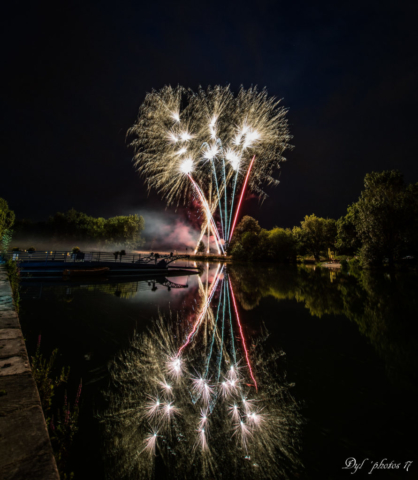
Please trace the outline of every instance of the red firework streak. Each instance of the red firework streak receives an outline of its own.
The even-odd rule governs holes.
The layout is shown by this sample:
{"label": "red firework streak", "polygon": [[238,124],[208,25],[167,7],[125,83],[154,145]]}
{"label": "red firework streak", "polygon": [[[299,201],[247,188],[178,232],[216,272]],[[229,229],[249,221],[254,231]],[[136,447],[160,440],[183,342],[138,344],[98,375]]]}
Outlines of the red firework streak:
{"label": "red firework streak", "polygon": [[244,194],[249,177],[253,164],[255,160],[255,154],[252,159],[248,170],[246,176],[242,190],[240,198],[236,212],[234,220],[229,239],[229,242],[232,238],[237,219]]}
{"label": "red firework streak", "polygon": [[[211,290],[207,298],[206,304],[205,304],[203,309],[196,322],[192,330],[188,336],[185,343],[183,345],[179,350],[177,354],[177,358],[185,347],[189,344],[191,339],[200,323],[201,320],[206,312],[216,288],[219,281],[220,275],[218,275],[219,264],[216,272],[214,280],[211,286]],[[221,271],[222,273],[222,268]]]}
{"label": "red firework streak", "polygon": [[242,342],[245,353],[247,363],[250,373],[252,379],[253,381],[257,392],[258,388],[257,383],[254,377],[249,358],[249,356],[244,337],[240,320],[233,290],[231,281],[229,281],[230,288],[233,301],[234,308],[236,315],[237,320],[239,327]]}
{"label": "red firework streak", "polygon": [[187,174],[198,194],[203,205],[206,207],[208,215],[210,215],[210,220],[212,225],[212,229],[214,233],[217,240],[218,252],[221,250],[219,248],[220,246],[223,252],[223,248],[220,242],[220,239],[218,231],[211,214],[209,206],[198,186],[191,176],[190,174]]}

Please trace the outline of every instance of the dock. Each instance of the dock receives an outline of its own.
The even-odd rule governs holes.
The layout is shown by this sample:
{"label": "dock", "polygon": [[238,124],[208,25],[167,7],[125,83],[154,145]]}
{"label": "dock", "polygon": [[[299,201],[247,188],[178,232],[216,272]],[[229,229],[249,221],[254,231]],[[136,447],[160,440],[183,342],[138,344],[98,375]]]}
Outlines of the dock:
{"label": "dock", "polygon": [[0,265],[0,479],[5,480],[60,480],[36,385],[32,375],[26,348],[20,325],[19,319],[15,309],[10,284],[4,266]]}

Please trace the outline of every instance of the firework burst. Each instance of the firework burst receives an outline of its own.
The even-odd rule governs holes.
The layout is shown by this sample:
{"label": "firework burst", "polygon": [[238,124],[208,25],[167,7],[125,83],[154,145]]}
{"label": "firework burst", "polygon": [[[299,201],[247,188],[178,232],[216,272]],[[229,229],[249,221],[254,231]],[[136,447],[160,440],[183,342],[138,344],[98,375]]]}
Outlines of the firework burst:
{"label": "firework burst", "polygon": [[177,380],[182,374],[182,367],[183,367],[181,358],[175,357],[174,358],[170,358],[168,362],[166,363],[166,367],[169,374],[169,375]]}
{"label": "firework burst", "polygon": [[234,430],[233,436],[235,436],[236,435],[239,439],[241,443],[243,448],[248,449],[248,443],[251,438],[252,438],[252,434],[251,430],[247,424],[242,420],[240,420],[240,421],[236,423]]}
{"label": "firework burst", "polygon": [[173,405],[173,401],[164,405],[162,410],[163,414],[163,420],[164,420],[169,423],[171,420],[175,415],[179,415],[180,412],[178,408]]}
{"label": "firework burst", "polygon": [[169,396],[173,395],[173,387],[164,379],[163,381],[159,381],[158,384],[163,394],[166,394],[164,395]]}
{"label": "firework burst", "polygon": [[[179,86],[175,88],[167,86],[162,89],[148,93],[140,109],[137,121],[128,132],[134,152],[134,163],[138,172],[143,176],[149,189],[156,189],[169,204],[196,198],[201,206],[205,219],[202,225],[202,233],[210,227],[214,235],[217,248],[223,250],[222,245],[228,243],[232,237],[240,205],[247,186],[263,200],[266,196],[262,186],[279,184],[272,174],[280,167],[285,150],[291,148],[286,109],[280,106],[280,102],[267,94],[265,89],[259,91],[256,86],[246,90],[242,86],[235,96],[228,87],[214,86],[194,92]],[[234,197],[241,189],[240,199],[237,206]]]}
{"label": "firework burst", "polygon": [[151,432],[144,440],[145,447],[143,449],[140,453],[144,452],[149,455],[148,456],[152,457],[155,456],[156,448],[156,444],[158,435],[157,432]]}
{"label": "firework burst", "polygon": [[214,388],[208,384],[207,380],[206,380],[201,377],[199,377],[192,380],[193,388],[194,392],[197,397],[200,397],[205,405],[208,405],[214,393]]}
{"label": "firework burst", "polygon": [[145,408],[145,415],[147,419],[151,421],[152,420],[160,413],[161,413],[161,409],[162,405],[158,397],[156,398],[150,397],[150,401],[146,403]]}

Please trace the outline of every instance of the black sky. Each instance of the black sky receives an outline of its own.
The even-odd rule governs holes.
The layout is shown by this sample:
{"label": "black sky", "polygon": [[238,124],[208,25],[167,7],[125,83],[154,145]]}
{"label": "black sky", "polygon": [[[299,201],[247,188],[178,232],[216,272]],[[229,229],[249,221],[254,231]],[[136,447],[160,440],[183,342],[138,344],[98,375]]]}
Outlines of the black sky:
{"label": "black sky", "polygon": [[2,9],[1,32],[2,66],[0,98],[2,116],[1,145],[0,194],[20,218],[46,219],[49,214],[73,207],[92,215],[106,216],[165,209],[165,204],[154,195],[148,196],[131,163],[131,153],[126,146],[125,136],[147,91],[169,84],[190,87],[231,84],[233,89],[254,84],[267,87],[270,94],[279,97],[288,108],[295,149],[287,155],[288,162],[282,166],[279,187],[267,190],[271,197],[260,207],[256,199],[247,200],[243,212],[256,216],[264,227],[295,225],[308,213],[338,218],[359,195],[365,173],[398,167],[408,182],[418,182],[417,152],[418,148],[418,10],[416,2],[279,2],[273,1],[225,2],[180,2],[14,2]]}

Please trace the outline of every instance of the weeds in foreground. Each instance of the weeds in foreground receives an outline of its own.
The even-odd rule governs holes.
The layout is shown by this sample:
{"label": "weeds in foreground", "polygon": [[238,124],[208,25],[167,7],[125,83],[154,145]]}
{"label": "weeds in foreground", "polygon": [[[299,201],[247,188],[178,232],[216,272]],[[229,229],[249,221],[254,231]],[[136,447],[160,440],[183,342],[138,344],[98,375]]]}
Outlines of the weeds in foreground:
{"label": "weeds in foreground", "polygon": [[61,480],[69,480],[73,478],[75,474],[66,472],[72,444],[74,437],[78,431],[79,405],[82,388],[81,380],[72,406],[65,391],[63,403],[61,407],[55,406],[58,404],[54,400],[57,388],[67,383],[70,371],[70,368],[62,368],[59,374],[55,376],[54,368],[58,352],[58,348],[54,350],[49,359],[44,358],[40,350],[41,336],[39,336],[37,347],[35,354],[31,359],[33,376],[37,385],[46,422],[47,422],[51,442]]}
{"label": "weeds in foreground", "polygon": [[19,313],[19,309],[20,297],[19,290],[20,272],[16,262],[9,258],[5,263],[7,273],[12,290],[13,298],[16,312]]}

